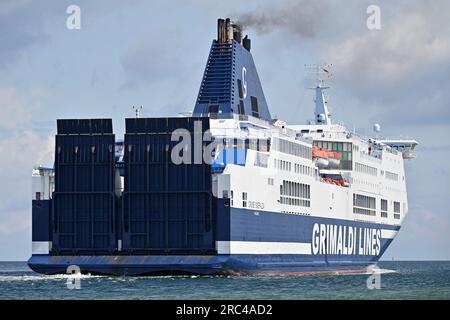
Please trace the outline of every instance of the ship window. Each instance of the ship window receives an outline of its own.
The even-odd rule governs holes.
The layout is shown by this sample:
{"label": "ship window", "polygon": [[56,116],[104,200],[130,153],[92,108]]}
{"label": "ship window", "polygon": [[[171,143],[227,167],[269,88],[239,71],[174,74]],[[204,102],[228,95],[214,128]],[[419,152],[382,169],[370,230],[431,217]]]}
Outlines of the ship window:
{"label": "ship window", "polygon": [[239,114],[244,115],[245,113],[244,103],[243,100],[240,100],[239,107]]}
{"label": "ship window", "polygon": [[296,206],[301,206],[310,207],[310,186],[305,184],[284,180],[283,181],[283,185],[280,185],[280,198],[279,202],[282,204],[288,204]]}
{"label": "ship window", "polygon": [[268,139],[259,139],[258,142],[258,151],[265,152],[269,152],[270,150],[270,140]]}
{"label": "ship window", "polygon": [[364,164],[358,163],[356,161],[355,166],[355,171],[358,172],[363,173],[368,175],[377,176],[378,170],[377,168],[369,166]]}
{"label": "ship window", "polygon": [[388,203],[387,200],[383,199],[381,199],[381,209],[382,211],[386,211],[388,210],[387,205],[388,207]]}
{"label": "ship window", "polygon": [[343,146],[343,151],[349,151],[348,148],[348,143],[344,143]]}
{"label": "ship window", "polygon": [[249,149],[256,150],[256,145],[255,140],[251,139],[245,139],[244,141],[245,145],[245,149]]}
{"label": "ship window", "polygon": [[242,193],[242,197],[243,203],[242,205],[245,209],[247,206],[247,193],[245,192]]}
{"label": "ship window", "polygon": [[399,176],[397,176],[399,175],[388,171],[385,171],[385,177],[390,180],[394,181],[398,181]]}
{"label": "ship window", "polygon": [[233,205],[233,199],[234,193],[233,195],[233,190],[231,190],[230,193],[230,201],[232,207]]}
{"label": "ship window", "polygon": [[387,218],[388,216],[388,204],[387,200],[383,199],[381,199],[381,217]]}
{"label": "ship window", "polygon": [[352,170],[352,143],[344,142],[319,141],[314,141],[314,145],[318,146],[317,147],[332,151],[338,152],[340,155],[341,160],[338,168],[336,169],[347,170]]}
{"label": "ship window", "polygon": [[266,168],[268,167],[269,156],[267,154],[263,154],[263,153],[258,152],[256,153],[255,166]]}
{"label": "ship window", "polygon": [[285,139],[274,138],[273,143],[273,149],[280,152],[293,155],[299,157],[305,158],[307,159],[311,159],[311,147],[306,146],[299,144],[295,142],[284,140]]}
{"label": "ship window", "polygon": [[400,202],[394,202],[394,212],[396,213],[400,213]]}
{"label": "ship window", "polygon": [[252,96],[251,97],[251,101],[252,115],[255,117],[259,117],[258,102],[256,97]]}
{"label": "ship window", "polygon": [[366,196],[358,194],[353,194],[353,213],[357,214],[361,214],[365,215],[374,216],[376,215],[376,199],[373,197]]}
{"label": "ship window", "polygon": [[243,99],[243,95],[242,82],[239,78],[237,81],[238,85],[239,98],[242,99]]}
{"label": "ship window", "polygon": [[36,200],[41,200],[41,193],[40,192],[36,192]]}

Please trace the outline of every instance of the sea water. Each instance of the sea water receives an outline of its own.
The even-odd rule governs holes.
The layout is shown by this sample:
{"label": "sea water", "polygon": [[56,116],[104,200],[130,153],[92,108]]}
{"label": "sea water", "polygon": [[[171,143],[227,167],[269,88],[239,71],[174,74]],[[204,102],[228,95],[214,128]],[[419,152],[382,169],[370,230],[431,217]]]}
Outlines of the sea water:
{"label": "sea water", "polygon": [[[47,276],[36,273],[29,269],[25,262],[0,262],[0,299],[240,299],[375,299],[450,299],[450,261],[394,262],[378,262],[378,272],[362,274],[289,276],[178,276],[156,277],[120,277],[84,275],[76,279],[68,275],[59,275]],[[369,285],[374,282],[378,285]]]}

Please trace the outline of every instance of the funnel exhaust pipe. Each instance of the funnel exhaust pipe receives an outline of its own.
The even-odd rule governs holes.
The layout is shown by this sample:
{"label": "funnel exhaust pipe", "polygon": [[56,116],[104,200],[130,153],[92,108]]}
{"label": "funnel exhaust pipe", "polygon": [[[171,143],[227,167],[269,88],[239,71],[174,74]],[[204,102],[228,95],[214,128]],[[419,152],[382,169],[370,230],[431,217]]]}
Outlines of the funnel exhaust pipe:
{"label": "funnel exhaust pipe", "polygon": [[244,46],[244,48],[250,51],[250,40],[247,35],[244,39],[242,35],[242,30],[241,26],[233,22],[229,18],[225,19],[218,19],[217,26],[217,40],[219,44],[231,43],[233,39],[240,44]]}

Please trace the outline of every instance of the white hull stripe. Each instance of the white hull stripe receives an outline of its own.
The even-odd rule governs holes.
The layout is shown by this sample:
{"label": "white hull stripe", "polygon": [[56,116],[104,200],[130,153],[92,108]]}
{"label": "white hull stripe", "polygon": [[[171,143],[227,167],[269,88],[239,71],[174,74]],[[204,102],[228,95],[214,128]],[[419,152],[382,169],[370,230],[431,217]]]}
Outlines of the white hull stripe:
{"label": "white hull stripe", "polygon": [[262,242],[240,241],[216,241],[216,247],[219,254],[306,254],[311,255],[311,244],[309,243],[278,242]]}
{"label": "white hull stripe", "polygon": [[381,238],[388,239],[394,239],[398,232],[398,231],[395,230],[391,230],[381,229]]}

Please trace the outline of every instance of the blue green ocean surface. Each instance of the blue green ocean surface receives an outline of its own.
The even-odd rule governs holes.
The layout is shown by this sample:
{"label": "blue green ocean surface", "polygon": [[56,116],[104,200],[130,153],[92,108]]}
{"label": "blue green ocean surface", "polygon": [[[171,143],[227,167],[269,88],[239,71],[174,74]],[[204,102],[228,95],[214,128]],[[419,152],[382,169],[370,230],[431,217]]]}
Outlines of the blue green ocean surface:
{"label": "blue green ocean surface", "polygon": [[220,277],[204,276],[136,277],[80,276],[79,289],[69,289],[67,283],[73,284],[73,279],[66,275],[43,276],[29,269],[25,262],[0,262],[0,299],[144,299],[275,299],[446,299],[450,299],[450,261],[414,262],[390,262],[378,262],[380,288],[369,290],[367,286],[368,274],[289,276],[242,276]]}

